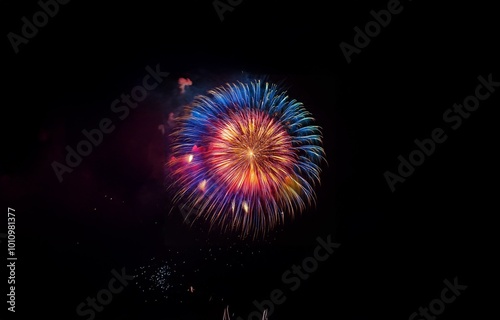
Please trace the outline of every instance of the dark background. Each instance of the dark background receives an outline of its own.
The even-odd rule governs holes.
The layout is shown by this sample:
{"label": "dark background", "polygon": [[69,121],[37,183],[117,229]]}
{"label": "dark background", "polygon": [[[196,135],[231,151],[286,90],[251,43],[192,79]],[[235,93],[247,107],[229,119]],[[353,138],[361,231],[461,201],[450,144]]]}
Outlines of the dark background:
{"label": "dark background", "polygon": [[[221,319],[225,307],[244,317],[253,310],[252,301],[268,299],[270,290],[281,288],[288,300],[276,308],[270,319],[405,319],[440,295],[445,278],[469,286],[438,319],[478,319],[494,313],[498,293],[493,291],[497,225],[497,118],[492,115],[499,102],[498,90],[455,131],[442,120],[443,112],[473,93],[480,75],[500,82],[497,12],[489,2],[437,4],[430,1],[401,2],[404,8],[348,65],[338,45],[343,41],[353,44],[354,26],[362,27],[372,19],[369,11],[385,9],[388,1],[274,2],[245,0],[220,22],[211,1],[148,2],[140,1],[110,3],[74,1],[60,7],[58,14],[15,54],[5,35],[3,45],[2,155],[0,163],[1,206],[16,209],[17,263],[16,314],[1,314],[1,319],[26,318],[27,314],[54,319],[87,319],[76,314],[76,306],[108,285],[112,269],[132,270],[149,264],[151,258],[166,259],[178,273],[169,280],[178,288],[169,291],[169,298],[148,302],[135,283],[128,285],[95,319]],[[162,166],[168,146],[157,128],[178,105],[173,94],[178,77],[190,77],[197,91],[236,77],[243,72],[285,82],[291,96],[303,102],[323,129],[328,165],[323,165],[322,184],[317,189],[318,205],[259,242],[209,232],[204,224],[188,228],[177,209],[172,209],[164,187]],[[50,167],[53,161],[64,162],[66,144],[74,147],[82,139],[81,130],[95,128],[102,117],[112,118],[116,128],[61,184]],[[415,147],[413,140],[428,138],[435,127],[443,127],[449,138],[392,193],[383,176],[385,170],[396,172],[399,154],[406,157]],[[109,110],[112,101],[141,82],[145,66],[158,64],[171,75],[122,122]],[[293,292],[281,280],[281,274],[313,253],[317,237],[330,236],[342,246]],[[3,33],[20,33],[22,16],[30,17],[40,8],[35,1],[8,1],[1,1]],[[1,280],[2,295],[6,294],[6,280]],[[2,239],[2,257],[6,251],[6,239]],[[219,251],[216,262],[211,251]],[[191,284],[196,292],[186,292]]]}

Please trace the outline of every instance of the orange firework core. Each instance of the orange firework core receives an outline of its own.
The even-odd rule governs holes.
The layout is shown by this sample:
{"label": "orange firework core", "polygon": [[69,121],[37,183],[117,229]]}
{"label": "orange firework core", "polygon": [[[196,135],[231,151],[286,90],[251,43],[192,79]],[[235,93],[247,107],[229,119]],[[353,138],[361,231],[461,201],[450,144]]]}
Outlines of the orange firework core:
{"label": "orange firework core", "polygon": [[236,112],[230,115],[229,119],[221,120],[215,125],[218,129],[215,137],[213,137],[208,164],[213,173],[219,176],[219,181],[222,181],[231,192],[241,192],[248,195],[256,194],[257,189],[260,194],[269,192],[274,194],[279,190],[283,181],[292,175],[295,161],[291,138],[286,129],[281,123],[267,114],[257,110],[245,110]]}

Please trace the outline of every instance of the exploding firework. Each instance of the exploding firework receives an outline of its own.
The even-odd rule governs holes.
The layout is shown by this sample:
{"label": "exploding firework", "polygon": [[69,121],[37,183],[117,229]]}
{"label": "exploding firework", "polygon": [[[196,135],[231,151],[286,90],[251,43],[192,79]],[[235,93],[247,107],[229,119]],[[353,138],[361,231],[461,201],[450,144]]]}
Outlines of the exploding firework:
{"label": "exploding firework", "polygon": [[211,226],[219,226],[223,230],[237,230],[244,236],[263,234],[288,218],[292,218],[312,204],[315,199],[314,187],[320,180],[320,165],[324,157],[320,128],[314,124],[314,119],[301,103],[288,97],[286,92],[279,90],[278,86],[257,80],[246,83],[241,82],[225,85],[208,91],[207,95],[197,96],[179,119],[179,125],[173,133],[172,156],[167,164],[171,176],[174,193],[174,201],[197,209],[192,211],[195,220],[201,218],[210,222]]}

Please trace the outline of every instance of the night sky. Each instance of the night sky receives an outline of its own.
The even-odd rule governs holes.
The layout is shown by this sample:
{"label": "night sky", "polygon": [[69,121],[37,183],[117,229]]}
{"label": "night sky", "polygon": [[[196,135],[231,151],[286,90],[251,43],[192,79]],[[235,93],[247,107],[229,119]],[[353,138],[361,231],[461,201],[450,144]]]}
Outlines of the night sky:
{"label": "night sky", "polygon": [[[37,1],[1,1],[3,43],[2,155],[0,159],[1,211],[0,227],[2,264],[7,265],[7,208],[15,209],[16,262],[15,313],[6,310],[10,305],[4,302],[0,319],[26,319],[29,315],[51,319],[170,320],[222,319],[227,305],[232,319],[256,319],[254,302],[268,300],[279,289],[282,303],[274,306],[268,320],[301,319],[426,319],[418,308],[438,308],[436,319],[482,319],[494,313],[499,292],[494,292],[497,233],[497,118],[492,115],[500,100],[498,15],[491,4],[438,4],[426,1],[353,1],[321,2],[259,1],[245,0],[219,17],[212,1],[139,1],[110,3],[75,1],[60,5],[57,13],[15,52],[8,35],[12,32],[22,37],[23,16],[30,21],[41,8]],[[261,77],[284,86],[290,97],[302,102],[322,129],[327,163],[322,163],[321,184],[316,187],[317,205],[259,239],[243,238],[234,233],[221,233],[202,221],[187,225],[166,187],[164,166],[169,154],[170,116],[196,95],[227,82]],[[81,131],[96,129],[107,118],[114,127],[71,172],[64,173],[60,182],[52,166],[55,161],[64,164],[68,146],[74,148],[85,138]],[[167,73],[135,108],[114,113],[111,103],[142,83],[149,67]],[[397,176],[400,160],[419,148],[415,142],[433,138],[440,141],[392,191],[386,179],[388,170]],[[100,312],[79,314],[78,307],[107,288],[116,274],[125,273],[125,285]],[[355,48],[356,30],[375,20],[371,13],[389,8],[398,12],[361,48]],[[293,267],[312,260],[320,241],[340,244],[300,280]],[[443,303],[442,290],[455,281],[465,286],[453,302]],[[466,101],[480,104],[474,111],[456,112],[453,107]],[[1,289],[4,299],[9,299],[8,268],[4,267]],[[189,78],[193,82],[184,95],[179,94],[178,78]],[[346,59],[341,42],[357,50]],[[236,4],[241,1],[219,0],[219,5]],[[453,297],[452,289],[444,297]]]}

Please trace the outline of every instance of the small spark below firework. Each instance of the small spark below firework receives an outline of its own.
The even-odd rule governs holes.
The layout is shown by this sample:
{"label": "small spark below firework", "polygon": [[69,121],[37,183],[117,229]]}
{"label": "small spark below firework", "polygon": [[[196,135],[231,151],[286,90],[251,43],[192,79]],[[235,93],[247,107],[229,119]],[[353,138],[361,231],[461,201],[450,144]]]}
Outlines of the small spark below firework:
{"label": "small spark below firework", "polygon": [[[230,314],[229,311],[229,306],[227,306],[224,310],[223,316],[223,320],[231,320]],[[268,320],[268,310],[266,309],[265,308],[262,314],[262,319],[260,320]],[[239,316],[238,320],[240,318]]]}
{"label": "small spark below firework", "polygon": [[188,303],[194,300],[221,301],[226,293],[220,290],[218,282],[211,282],[211,278],[227,273],[245,269],[247,264],[252,262],[248,260],[249,255],[256,259],[263,254],[261,250],[252,248],[248,243],[233,243],[228,246],[213,246],[201,243],[202,247],[181,253],[174,250],[168,249],[166,255],[161,258],[153,257],[140,266],[134,269],[134,283],[138,290],[139,297],[146,303],[168,303],[174,305]]}
{"label": "small spark below firework", "polygon": [[170,277],[174,271],[165,261],[152,258],[148,264],[140,267],[136,271],[135,277],[136,281],[135,282],[138,287],[145,296],[145,301],[150,300],[157,300],[159,297],[168,298],[167,294],[169,289],[171,286],[169,282],[170,281]]}

